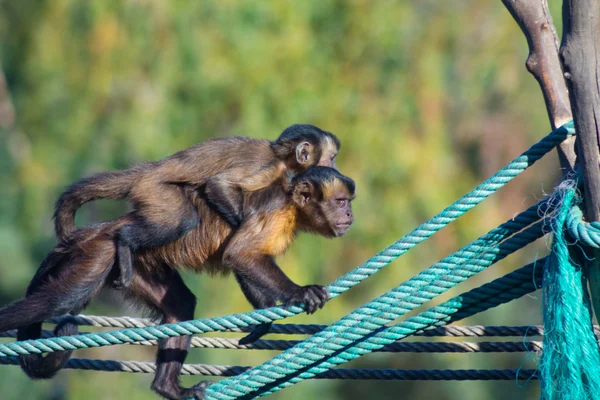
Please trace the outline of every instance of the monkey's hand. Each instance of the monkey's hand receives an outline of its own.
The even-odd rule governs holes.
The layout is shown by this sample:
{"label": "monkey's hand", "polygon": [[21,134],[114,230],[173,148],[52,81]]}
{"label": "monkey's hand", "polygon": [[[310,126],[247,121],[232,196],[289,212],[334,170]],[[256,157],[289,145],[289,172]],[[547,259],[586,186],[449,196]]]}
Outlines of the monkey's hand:
{"label": "monkey's hand", "polygon": [[253,343],[269,332],[272,323],[267,323],[261,324],[255,326],[251,332],[246,336],[240,339],[239,342],[240,345],[245,345]]}
{"label": "monkey's hand", "polygon": [[329,298],[329,295],[325,287],[318,285],[307,285],[300,287],[293,293],[291,297],[284,302],[284,305],[292,305],[300,303],[304,304],[307,314],[311,314],[323,307]]}

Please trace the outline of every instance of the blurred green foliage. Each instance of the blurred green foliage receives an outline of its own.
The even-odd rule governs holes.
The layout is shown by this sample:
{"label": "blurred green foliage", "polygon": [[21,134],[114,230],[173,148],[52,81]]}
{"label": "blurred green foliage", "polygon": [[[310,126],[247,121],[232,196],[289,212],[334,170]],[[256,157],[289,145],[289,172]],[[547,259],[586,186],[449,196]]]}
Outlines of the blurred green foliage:
{"label": "blurred green foliage", "polygon": [[[237,135],[274,138],[291,123],[312,123],[337,134],[344,145],[337,161],[341,171],[357,180],[356,223],[344,238],[332,240],[302,236],[279,262],[295,281],[329,283],[459,197],[550,130],[538,85],[523,67],[527,52],[525,39],[499,0],[447,2],[424,0],[419,2],[314,0],[301,2],[209,1],[7,0],[0,2],[0,59],[11,98],[0,97],[0,116],[5,115],[0,144],[0,305],[21,297],[32,274],[54,242],[51,217],[54,200],[69,182],[94,172],[125,167],[144,160],[155,160],[210,137]],[[515,214],[549,191],[559,172],[554,153],[488,201],[363,284],[335,300],[313,317],[300,316],[288,322],[330,323]],[[434,382],[309,381],[276,394],[273,399],[384,399],[402,397],[413,399],[537,399],[539,388],[537,382]],[[16,367],[0,367],[0,385],[3,399],[154,399],[149,390],[150,376],[64,370],[54,381],[30,383]],[[535,354],[372,354],[348,365],[378,368],[534,368]],[[199,298],[196,316],[210,316],[250,310],[232,279],[215,280],[185,273],[186,281]],[[539,323],[541,303],[536,295],[473,318],[466,323],[527,325]],[[273,352],[257,351],[193,350],[189,362],[252,365],[274,356]],[[543,255],[547,245],[541,242],[517,254],[451,293],[479,284]],[[121,346],[78,352],[77,357],[153,360],[153,349]],[[78,217],[79,224],[110,218],[125,210],[124,204],[106,201],[85,206]],[[116,315],[140,315],[122,305],[115,292],[104,292],[87,312]],[[202,379],[184,378],[186,385]],[[15,116],[14,126],[10,122],[11,109]]]}

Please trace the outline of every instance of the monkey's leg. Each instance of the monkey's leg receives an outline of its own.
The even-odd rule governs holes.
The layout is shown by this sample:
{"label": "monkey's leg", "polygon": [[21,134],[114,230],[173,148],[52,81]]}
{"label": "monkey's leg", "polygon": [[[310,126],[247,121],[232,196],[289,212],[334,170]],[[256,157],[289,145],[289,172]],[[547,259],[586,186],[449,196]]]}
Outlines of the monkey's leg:
{"label": "monkey's leg", "polygon": [[230,225],[234,228],[238,228],[241,224],[243,217],[243,200],[242,189],[237,186],[232,185],[228,182],[217,178],[212,178],[207,181],[204,192],[207,203],[210,207]]}
{"label": "monkey's leg", "polygon": [[[112,260],[108,261],[102,258],[100,253],[100,259],[93,263],[91,259],[82,259],[74,261],[66,256],[55,265],[49,266],[44,266],[46,270],[41,274],[36,274],[28,290],[25,298],[8,305],[0,309],[0,332],[42,322],[46,319],[63,315],[69,313],[73,310],[79,310],[84,308],[92,297],[100,290],[112,266]],[[111,252],[109,252],[110,258],[114,258],[114,243]]]}
{"label": "monkey's leg", "polygon": [[[51,379],[58,371],[64,367],[70,358],[72,351],[60,351],[49,353],[45,356],[41,354],[31,354],[19,356],[19,362],[23,371],[32,379]],[[52,252],[43,262],[29,285],[26,293],[26,297],[35,296],[38,292],[43,291],[45,285],[49,285],[48,280],[64,278],[69,271],[65,271],[62,263],[67,263],[66,268],[73,269],[77,268],[69,263],[68,255]],[[42,333],[42,322],[37,322],[19,328],[17,332],[17,340],[21,341],[40,338]],[[64,318],[55,326],[54,333],[55,336],[70,336],[78,333],[78,327],[72,318]],[[80,313],[87,303],[77,305],[71,312],[72,316]]]}
{"label": "monkey's leg", "polygon": [[[135,272],[128,294],[143,302],[157,313],[162,315],[162,323],[173,323],[193,319],[196,302],[195,296],[187,287],[177,272],[166,268],[159,273],[152,275],[143,270]],[[167,399],[187,399],[191,398],[204,399],[204,389],[207,384],[202,382],[190,388],[184,388],[180,385],[179,376],[190,346],[191,336],[181,336],[159,340],[156,364],[156,374],[152,384],[152,389]]]}
{"label": "monkey's leg", "polygon": [[[70,350],[66,351],[60,351],[49,353],[45,356],[41,354],[31,354],[19,356],[19,360],[22,370],[32,379],[50,379],[61,369],[67,364],[73,351]],[[74,310],[66,317],[61,320],[54,328],[54,334],[56,337],[63,336],[69,336],[78,334],[78,326],[73,317],[71,316],[79,314],[82,310]],[[18,341],[36,339],[41,338],[42,328],[42,322],[24,326],[18,329],[17,338]]]}
{"label": "monkey's leg", "polygon": [[[251,281],[244,279],[244,277],[236,273],[235,275],[239,285],[246,298],[252,305],[256,309],[272,307],[276,305],[276,301],[268,296],[265,296],[265,291],[259,287],[255,286]],[[256,341],[269,332],[272,323],[266,323],[264,324],[256,325],[248,335],[239,340],[239,344],[244,345],[252,343]]]}
{"label": "monkey's leg", "polygon": [[175,241],[184,236],[201,221],[194,205],[185,193],[185,189],[174,184],[160,183],[150,192],[145,193],[143,197],[136,193],[135,209],[136,221],[122,227],[118,234],[118,257],[119,273],[113,284],[115,288],[120,289],[128,287],[131,281],[133,273],[132,268],[132,252],[161,246]]}
{"label": "monkey's leg", "polygon": [[245,169],[241,168],[231,169],[210,177],[206,182],[204,194],[208,204],[213,209],[229,224],[234,228],[238,228],[241,224],[243,217],[243,192],[250,192],[262,189],[273,184],[278,179],[283,175],[283,168],[278,164],[272,164],[250,173]]}

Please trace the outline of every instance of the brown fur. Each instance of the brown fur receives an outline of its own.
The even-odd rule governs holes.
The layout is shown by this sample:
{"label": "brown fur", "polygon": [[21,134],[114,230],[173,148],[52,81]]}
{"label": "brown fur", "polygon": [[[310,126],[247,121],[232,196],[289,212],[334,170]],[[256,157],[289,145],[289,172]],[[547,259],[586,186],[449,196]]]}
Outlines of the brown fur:
{"label": "brown fur", "polygon": [[[354,195],[354,183],[331,168],[315,167],[292,180],[290,190],[286,185],[278,184],[244,195],[244,224],[235,230],[210,210],[201,196],[190,195],[191,203],[202,217],[201,222],[183,237],[167,245],[134,253],[133,263],[134,267],[131,285],[123,293],[136,303],[145,305],[165,322],[175,322],[193,319],[196,298],[185,285],[176,269],[183,268],[210,273],[233,273],[247,299],[256,308],[272,307],[279,302],[286,304],[304,304],[308,313],[312,313],[324,305],[328,295],[323,286],[313,285],[299,286],[290,280],[276,264],[273,257],[287,249],[298,231],[309,231],[327,237],[341,236],[353,221],[350,202]],[[132,212],[115,220],[76,231],[69,240],[58,245],[42,263],[28,290],[26,298],[0,309],[0,331],[19,328],[19,338],[33,339],[40,336],[42,320],[65,313],[78,314],[116,270],[113,266],[117,255],[117,237],[120,230],[137,217]],[[158,341],[157,370],[152,386],[156,392],[169,399],[203,398],[204,383],[188,389],[181,387],[178,378],[189,347],[190,337],[177,337]],[[26,356],[22,357],[22,367],[31,378],[49,378],[69,360],[70,352],[65,352],[43,358]],[[240,343],[248,343],[258,339],[269,330],[269,324],[261,324]],[[77,330],[73,328],[60,334],[73,334]],[[341,206],[336,202],[344,198],[348,203]],[[340,185],[327,183],[339,179]]]}

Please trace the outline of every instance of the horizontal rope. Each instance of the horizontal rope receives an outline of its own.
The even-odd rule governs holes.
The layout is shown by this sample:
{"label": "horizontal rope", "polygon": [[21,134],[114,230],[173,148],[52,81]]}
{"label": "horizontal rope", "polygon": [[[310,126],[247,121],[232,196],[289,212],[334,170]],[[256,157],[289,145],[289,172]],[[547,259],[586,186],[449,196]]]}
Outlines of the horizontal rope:
{"label": "horizontal rope", "polygon": [[[544,329],[542,325],[522,326],[491,326],[475,325],[473,326],[447,326],[434,328],[415,334],[415,336],[425,336],[430,337],[441,336],[462,337],[460,336],[473,337],[500,337],[523,336],[540,336],[544,334]],[[108,327],[123,328],[149,326],[154,326],[158,325],[149,319],[130,317],[115,317],[84,315],[73,317],[76,323],[83,326]],[[284,334],[311,335],[319,332],[325,329],[329,325],[307,324],[273,324],[268,334]],[[252,327],[245,327],[241,328],[233,328],[225,332],[247,332],[251,331]],[[595,335],[600,335],[600,326],[594,326]],[[58,318],[47,321],[50,323],[56,323],[62,319]]]}
{"label": "horizontal rope", "polygon": [[[509,369],[499,370],[417,370],[380,369],[333,369],[317,376],[313,379],[365,380],[457,380],[461,381],[468,380],[513,380],[517,379],[524,380],[537,379],[535,370],[513,370]],[[155,373],[156,369],[155,363],[134,361],[110,361],[91,359],[76,359],[70,359],[65,368],[70,369],[89,370],[110,372]],[[223,376],[229,377],[238,375],[251,369],[250,367],[219,365],[191,364],[184,364],[181,375]],[[5,357],[0,359],[0,365],[19,365],[18,357]]]}
{"label": "horizontal rope", "polygon": [[[542,348],[540,341],[519,341],[517,342],[400,342],[391,344],[374,351],[379,352],[403,352],[424,353],[428,352],[439,353],[471,353],[480,352],[484,353],[503,352],[511,352],[540,351]],[[245,345],[239,344],[239,339],[203,337],[193,337],[191,341],[191,346],[197,348],[239,350],[269,350],[278,351],[288,349],[301,342],[297,340],[259,340],[251,344]],[[132,345],[154,346],[158,345],[156,341],[133,342]],[[5,337],[16,338],[16,330],[5,332],[0,334],[0,337]],[[52,331],[44,330],[41,337],[53,337]]]}

